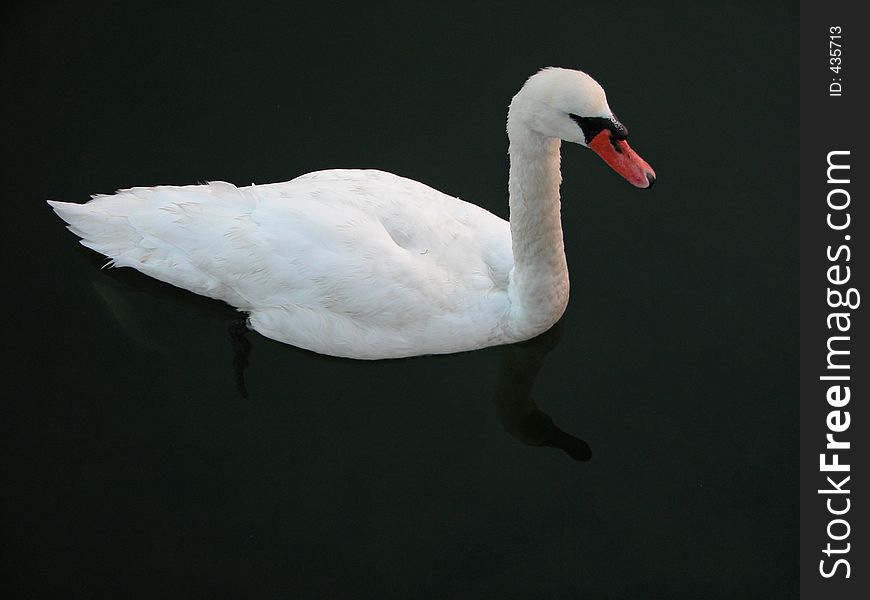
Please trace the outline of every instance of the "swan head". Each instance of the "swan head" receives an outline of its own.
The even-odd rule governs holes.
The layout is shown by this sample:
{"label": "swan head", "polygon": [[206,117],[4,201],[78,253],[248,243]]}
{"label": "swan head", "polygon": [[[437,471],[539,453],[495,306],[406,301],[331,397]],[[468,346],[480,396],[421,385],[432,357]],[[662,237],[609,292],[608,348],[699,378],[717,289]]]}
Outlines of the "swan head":
{"label": "swan head", "polygon": [[628,130],[617,118],[609,107],[604,90],[593,78],[581,71],[551,67],[542,70],[529,78],[511,102],[508,120],[509,133],[519,127],[547,138],[556,138],[590,148],[610,166],[632,184],[640,188],[650,188],[655,181],[655,172],[628,144]]}

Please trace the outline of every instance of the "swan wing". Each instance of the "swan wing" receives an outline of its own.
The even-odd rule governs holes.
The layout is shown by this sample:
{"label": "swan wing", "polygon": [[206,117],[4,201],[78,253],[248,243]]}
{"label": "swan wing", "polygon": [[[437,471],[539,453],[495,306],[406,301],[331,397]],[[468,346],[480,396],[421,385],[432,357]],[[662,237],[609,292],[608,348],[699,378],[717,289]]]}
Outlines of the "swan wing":
{"label": "swan wing", "polygon": [[508,223],[481,208],[446,195],[420,183],[379,171],[335,170],[308,174],[286,183],[238,187],[220,181],[201,186],[135,188],[110,196],[101,196],[84,205],[51,203],[85,245],[107,255],[115,266],[131,266],[155,278],[209,297],[219,298],[249,313],[253,328],[272,338],[317,351],[360,358],[378,358],[469,349],[494,342],[508,309],[507,282],[512,263]]}
{"label": "swan wing", "polygon": [[[261,273],[275,278],[265,285],[260,281],[243,281],[238,292],[247,298],[261,290],[272,290],[270,297],[257,297],[256,306],[269,308],[252,311],[251,323],[265,335],[310,348],[326,340],[353,345],[356,358],[370,352],[379,355],[387,347],[398,355],[453,351],[492,343],[503,327],[508,308],[507,281],[512,264],[508,223],[478,207],[446,195],[420,183],[378,171],[339,171],[316,172],[284,184],[257,187],[260,202],[250,217],[257,231],[250,241],[269,245],[256,253],[270,261]],[[348,354],[333,346],[328,353],[343,355]]]}

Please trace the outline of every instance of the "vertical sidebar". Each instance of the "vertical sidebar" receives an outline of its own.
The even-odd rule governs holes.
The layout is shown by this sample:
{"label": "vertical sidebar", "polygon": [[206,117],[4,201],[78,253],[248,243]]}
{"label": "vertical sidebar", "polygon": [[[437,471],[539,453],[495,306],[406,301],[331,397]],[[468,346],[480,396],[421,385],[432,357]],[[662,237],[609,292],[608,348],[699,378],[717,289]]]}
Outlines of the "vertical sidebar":
{"label": "vertical sidebar", "polygon": [[841,600],[865,598],[870,585],[870,534],[867,530],[868,501],[867,488],[870,429],[867,406],[870,381],[868,314],[870,300],[868,239],[870,235],[867,147],[865,114],[870,104],[866,83],[870,62],[868,21],[858,15],[858,2],[802,1],[801,5],[800,46],[800,234],[801,292],[800,325],[800,404],[801,598],[808,600]]}

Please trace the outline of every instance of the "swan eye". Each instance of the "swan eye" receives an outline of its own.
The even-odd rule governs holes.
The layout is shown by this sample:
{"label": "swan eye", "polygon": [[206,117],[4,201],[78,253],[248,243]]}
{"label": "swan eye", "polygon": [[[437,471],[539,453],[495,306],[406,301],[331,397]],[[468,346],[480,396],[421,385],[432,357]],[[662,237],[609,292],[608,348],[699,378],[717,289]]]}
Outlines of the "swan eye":
{"label": "swan eye", "polygon": [[612,141],[619,141],[627,139],[628,135],[628,130],[623,124],[614,118],[612,119],[600,117],[582,117],[573,113],[568,116],[577,123],[583,132],[585,140],[589,142],[604,129],[608,129],[611,133]]}

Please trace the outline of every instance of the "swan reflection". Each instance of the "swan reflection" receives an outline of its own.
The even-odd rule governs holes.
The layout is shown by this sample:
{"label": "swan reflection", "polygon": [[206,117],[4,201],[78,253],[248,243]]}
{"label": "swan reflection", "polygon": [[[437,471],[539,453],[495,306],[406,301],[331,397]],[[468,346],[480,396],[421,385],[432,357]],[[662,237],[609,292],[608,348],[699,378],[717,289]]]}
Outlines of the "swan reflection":
{"label": "swan reflection", "polygon": [[[559,448],[576,461],[590,460],[591,450],[586,442],[560,429],[549,415],[539,409],[533,397],[533,390],[539,372],[547,355],[560,341],[563,327],[561,319],[552,329],[530,340],[500,347],[492,351],[501,354],[493,400],[497,416],[504,429],[512,436],[530,446]],[[94,280],[95,291],[110,309],[110,313],[128,337],[149,350],[168,356],[172,355],[173,344],[179,343],[172,328],[162,337],[149,318],[142,315],[136,301],[141,295],[131,294],[131,290],[145,291],[145,296],[172,303],[173,307],[167,310],[167,314],[178,314],[185,304],[192,303],[197,313],[208,312],[216,320],[226,323],[227,309],[207,300],[174,292],[134,272],[110,271],[111,277]],[[244,371],[250,362],[251,344],[247,337],[249,331],[244,316],[229,321],[228,330],[235,384],[238,393],[243,397],[248,397]],[[299,351],[331,362],[345,360]]]}
{"label": "swan reflection", "polygon": [[559,448],[576,461],[588,461],[591,457],[591,449],[586,442],[560,429],[549,415],[541,411],[536,405],[532,393],[537,376],[549,351],[558,344],[562,331],[562,320],[550,330],[528,341],[504,347],[494,399],[497,415],[505,430],[516,438],[531,446]]}

